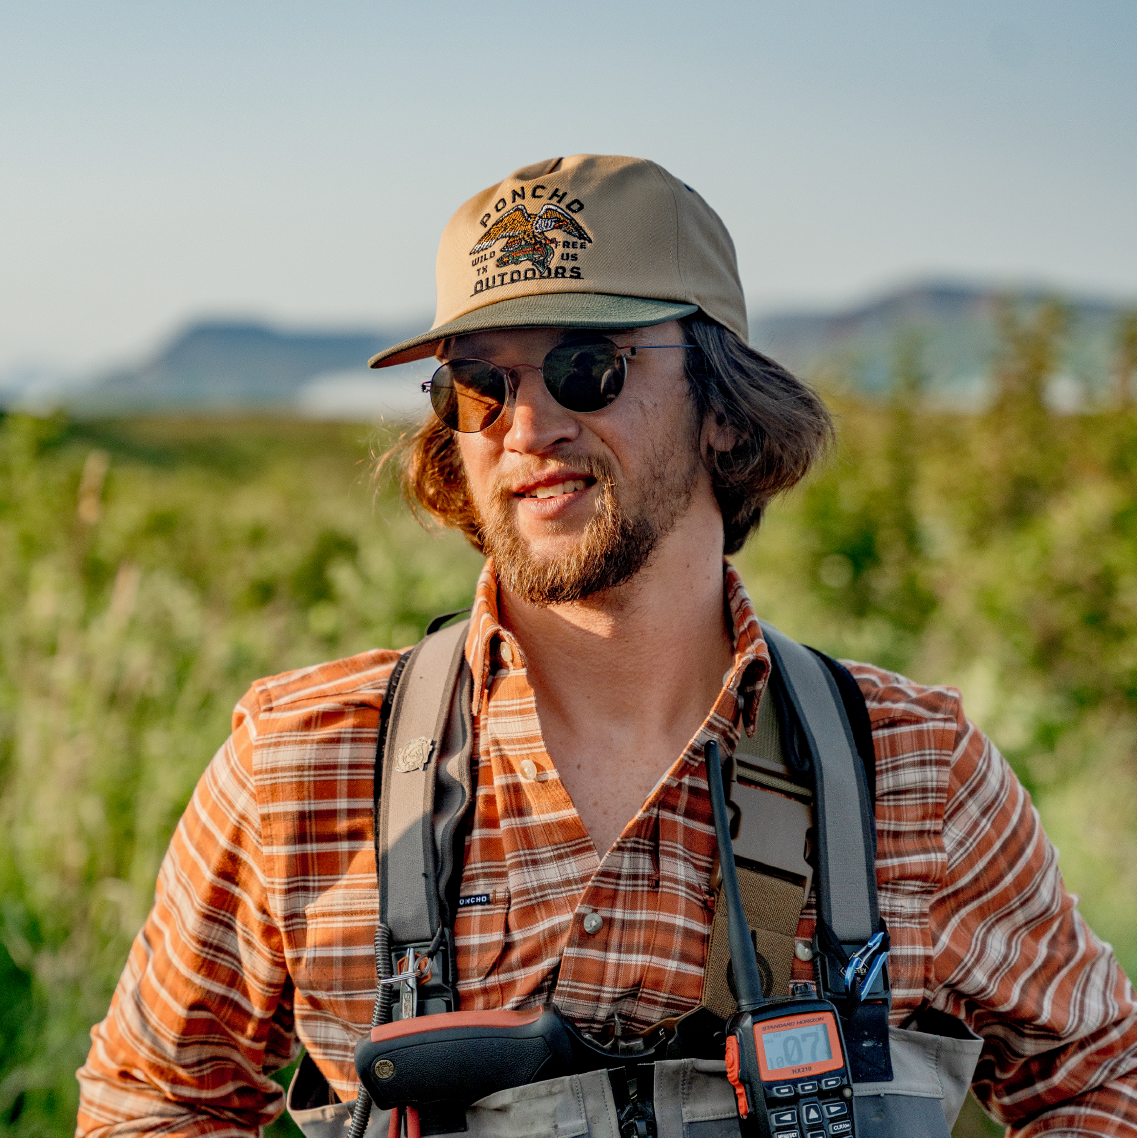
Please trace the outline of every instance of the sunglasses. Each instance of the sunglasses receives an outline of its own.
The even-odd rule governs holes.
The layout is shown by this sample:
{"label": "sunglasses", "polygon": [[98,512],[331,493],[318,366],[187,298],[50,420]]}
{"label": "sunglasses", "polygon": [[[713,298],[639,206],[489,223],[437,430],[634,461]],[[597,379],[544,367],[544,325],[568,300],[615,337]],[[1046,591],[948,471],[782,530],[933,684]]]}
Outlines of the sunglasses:
{"label": "sunglasses", "polygon": [[593,341],[573,340],[554,347],[545,357],[540,366],[524,364],[504,369],[488,361],[476,359],[457,359],[445,362],[421,388],[429,394],[435,414],[451,430],[461,433],[478,433],[492,426],[515,398],[522,370],[539,371],[549,393],[560,406],[577,413],[592,413],[608,407],[621,394],[627,374],[627,359],[641,351],[667,348],[684,349],[692,346],[684,344],[617,346],[607,339]]}

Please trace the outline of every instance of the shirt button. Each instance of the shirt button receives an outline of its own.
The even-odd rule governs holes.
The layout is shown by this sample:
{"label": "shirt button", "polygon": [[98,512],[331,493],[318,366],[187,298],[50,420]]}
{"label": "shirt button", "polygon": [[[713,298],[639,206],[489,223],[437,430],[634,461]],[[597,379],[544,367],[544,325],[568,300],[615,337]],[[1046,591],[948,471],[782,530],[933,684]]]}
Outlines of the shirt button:
{"label": "shirt button", "polygon": [[796,941],[795,948],[795,954],[798,959],[805,962],[812,961],[814,954],[811,945],[803,941]]}
{"label": "shirt button", "polygon": [[584,931],[589,935],[594,935],[603,927],[603,918],[598,914],[594,912],[588,914],[584,917],[583,924]]}
{"label": "shirt button", "polygon": [[530,782],[535,781],[538,773],[536,765],[531,759],[526,759],[521,762],[520,767],[521,777],[526,781]]}
{"label": "shirt button", "polygon": [[502,662],[508,666],[513,663],[513,652],[511,647],[506,641],[501,641],[499,649],[499,655]]}

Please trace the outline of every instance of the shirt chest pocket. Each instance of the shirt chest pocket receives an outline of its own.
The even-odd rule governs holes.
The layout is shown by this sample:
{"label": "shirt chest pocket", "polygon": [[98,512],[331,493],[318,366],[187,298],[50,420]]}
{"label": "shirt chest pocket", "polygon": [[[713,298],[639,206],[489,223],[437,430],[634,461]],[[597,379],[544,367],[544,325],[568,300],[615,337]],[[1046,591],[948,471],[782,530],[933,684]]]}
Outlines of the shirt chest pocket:
{"label": "shirt chest pocket", "polygon": [[459,987],[484,980],[501,957],[506,943],[510,896],[508,888],[501,886],[480,889],[465,882],[459,901],[454,928]]}
{"label": "shirt chest pocket", "polygon": [[341,879],[303,907],[304,944],[301,959],[294,967],[294,978],[299,988],[302,982],[330,992],[342,991],[345,986],[374,985],[375,965],[371,948],[378,919],[378,902],[374,879],[361,878]]}

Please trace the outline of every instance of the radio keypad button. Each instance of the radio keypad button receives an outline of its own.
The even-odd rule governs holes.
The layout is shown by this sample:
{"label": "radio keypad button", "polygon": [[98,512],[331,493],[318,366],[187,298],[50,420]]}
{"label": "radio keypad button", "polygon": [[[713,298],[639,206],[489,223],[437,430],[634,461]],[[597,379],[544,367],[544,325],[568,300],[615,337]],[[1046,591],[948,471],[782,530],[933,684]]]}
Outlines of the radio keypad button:
{"label": "radio keypad button", "polygon": [[828,1138],[824,1130],[812,1130],[807,1133],[807,1138]]}
{"label": "radio keypad button", "polygon": [[770,1087],[769,1092],[772,1096],[782,1098],[789,1097],[793,1097],[795,1093],[795,1088],[791,1085],[781,1084]]}
{"label": "radio keypad button", "polygon": [[803,1122],[807,1125],[814,1125],[822,1123],[823,1119],[823,1115],[820,1105],[815,1102],[803,1102],[801,1106]]}
{"label": "radio keypad button", "polygon": [[841,1086],[843,1079],[840,1077],[832,1077],[821,1080],[821,1086],[823,1090],[830,1090]]}
{"label": "radio keypad button", "polygon": [[799,1082],[797,1086],[799,1095],[815,1094],[818,1090],[818,1083],[814,1081]]}
{"label": "radio keypad button", "polygon": [[827,1118],[834,1118],[843,1116],[848,1114],[848,1108],[845,1103],[827,1103],[824,1107]]}
{"label": "radio keypad button", "polygon": [[800,1132],[796,1129],[792,1130],[787,1130],[775,1131],[774,1138],[800,1138]]}
{"label": "radio keypad button", "polygon": [[829,1131],[831,1136],[835,1136],[849,1133],[852,1128],[852,1122],[848,1121],[840,1121],[830,1124]]}
{"label": "radio keypad button", "polygon": [[795,1126],[797,1123],[797,1112],[794,1110],[781,1111],[773,1112],[771,1116],[772,1124],[776,1126]]}

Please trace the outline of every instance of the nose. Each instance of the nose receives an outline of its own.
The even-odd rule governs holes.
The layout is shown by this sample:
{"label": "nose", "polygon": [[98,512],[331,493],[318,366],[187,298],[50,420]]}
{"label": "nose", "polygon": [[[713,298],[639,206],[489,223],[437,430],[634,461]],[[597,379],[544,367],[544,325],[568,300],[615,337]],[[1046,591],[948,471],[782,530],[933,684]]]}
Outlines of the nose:
{"label": "nose", "polygon": [[561,443],[575,440],[580,434],[580,424],[574,415],[555,401],[545,385],[539,369],[527,366],[512,369],[509,375],[511,387],[511,398],[504,417],[508,417],[509,424],[503,439],[503,448],[520,453],[540,454]]}

